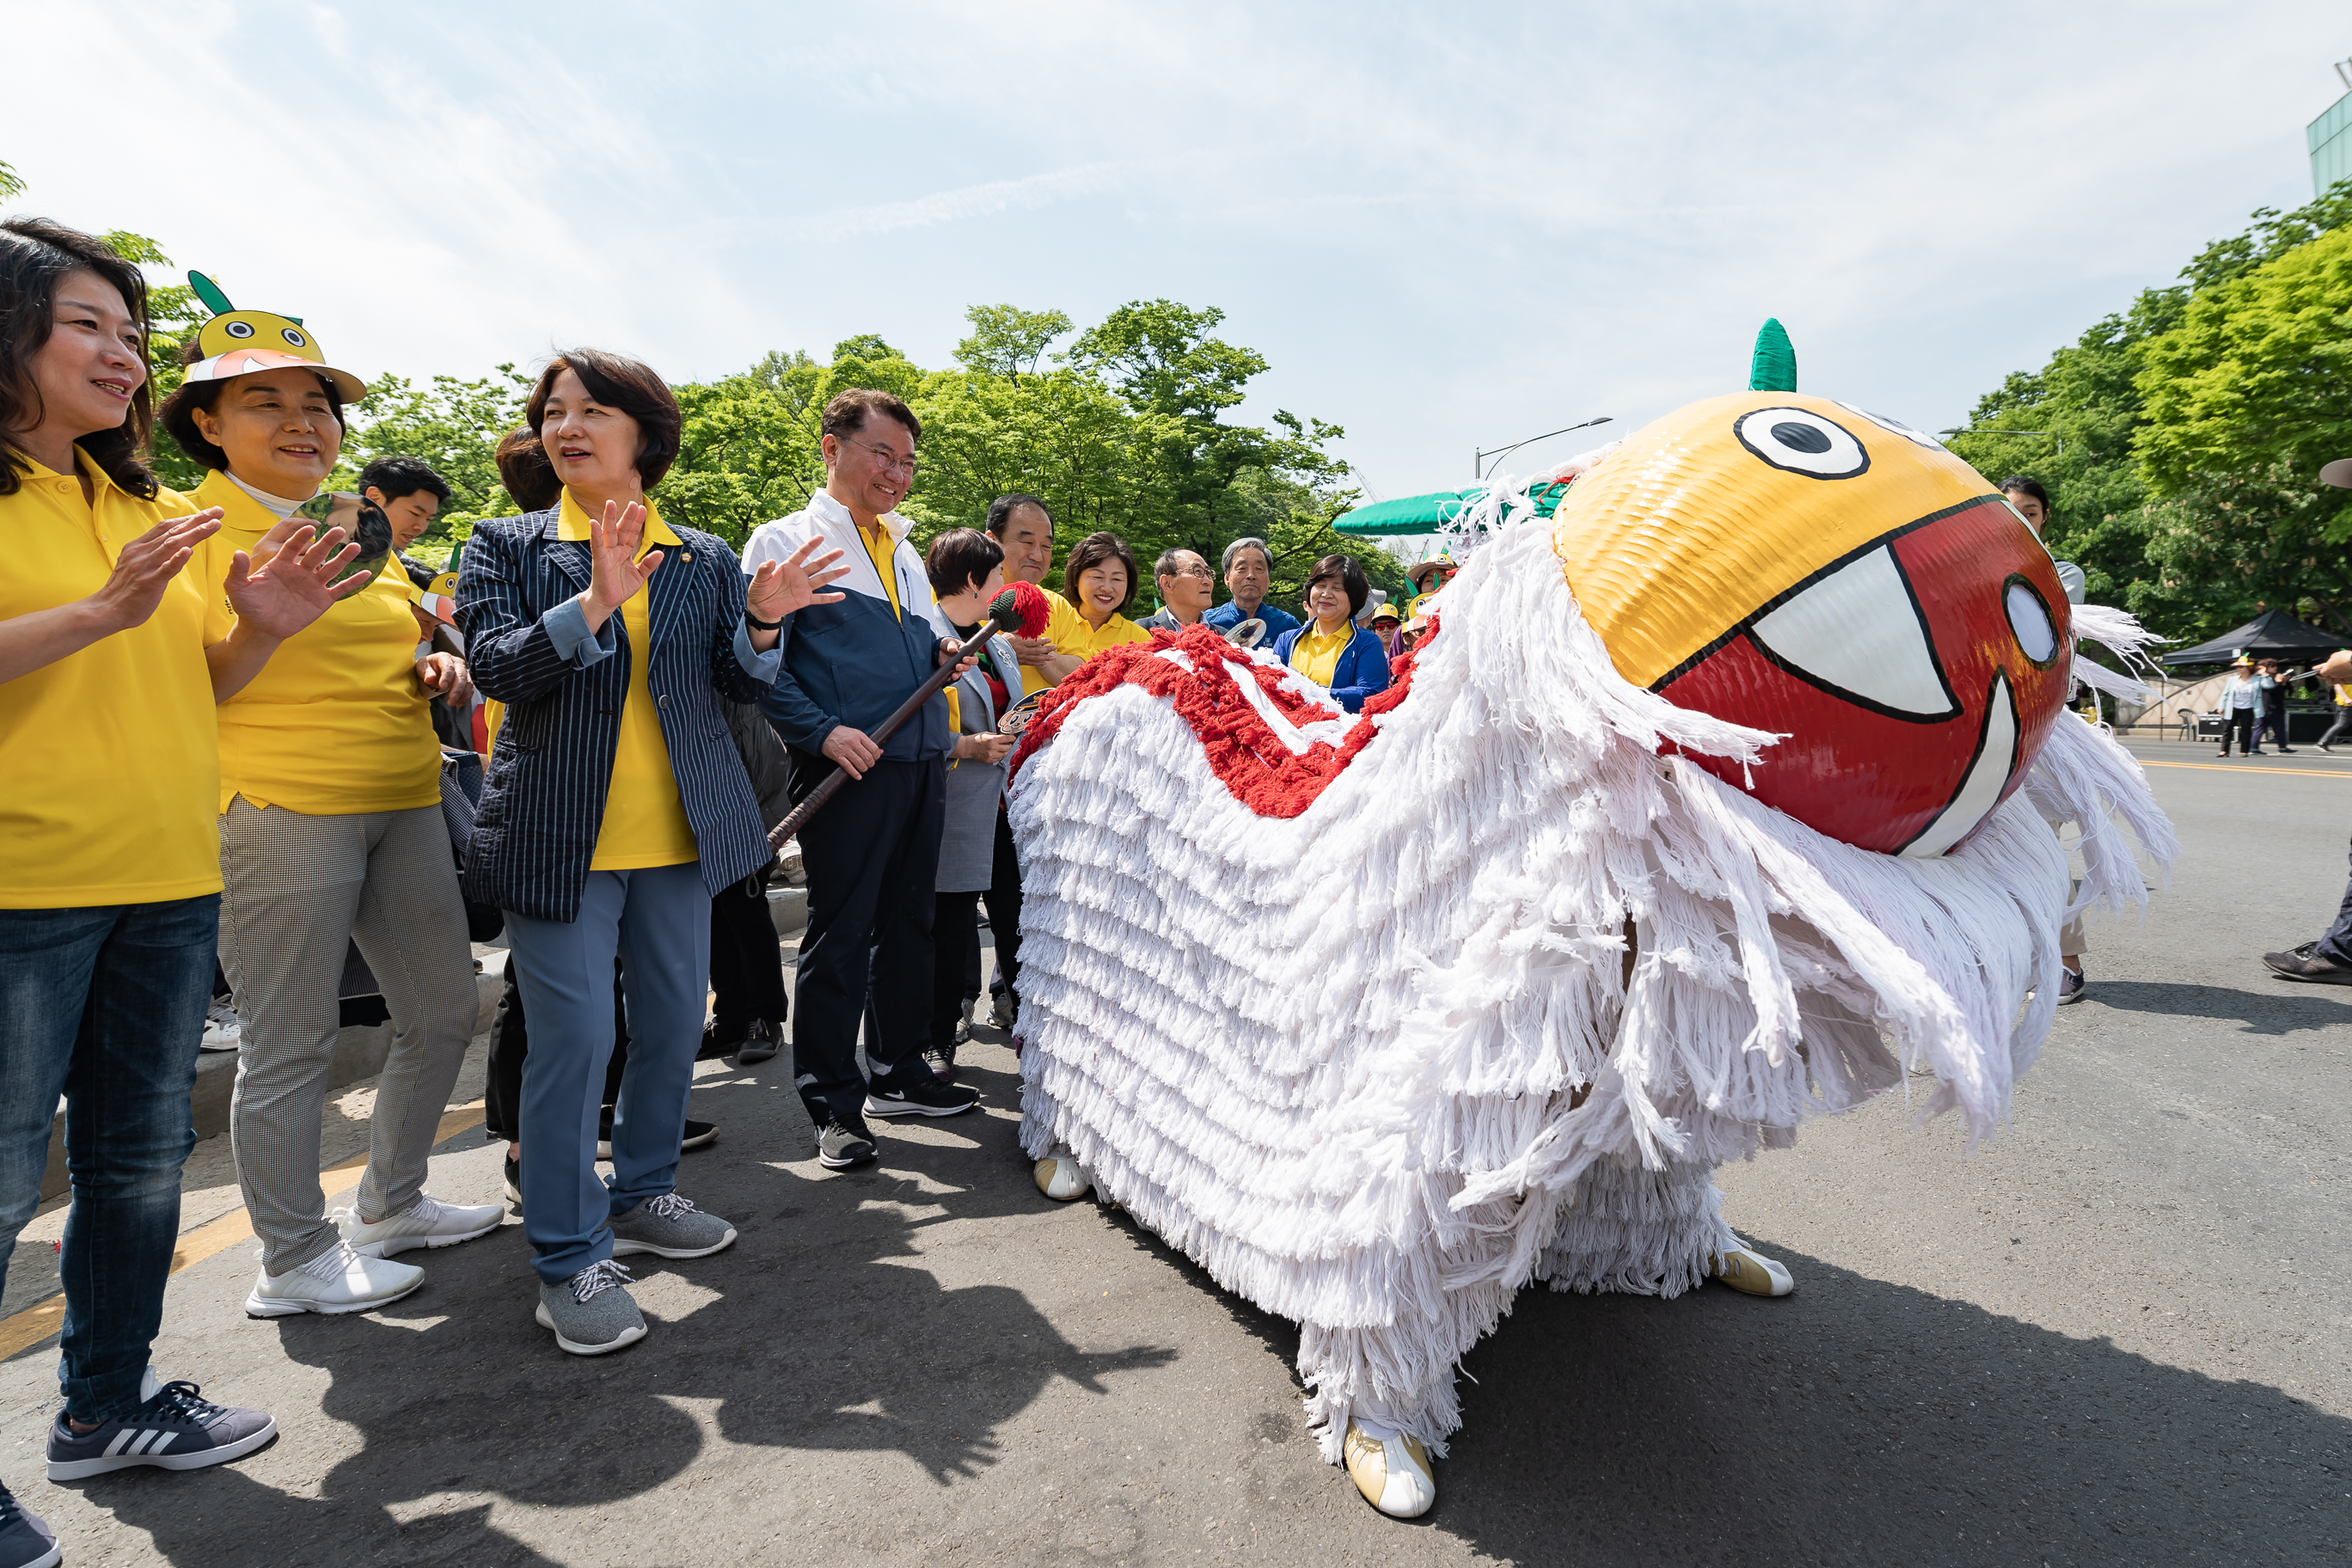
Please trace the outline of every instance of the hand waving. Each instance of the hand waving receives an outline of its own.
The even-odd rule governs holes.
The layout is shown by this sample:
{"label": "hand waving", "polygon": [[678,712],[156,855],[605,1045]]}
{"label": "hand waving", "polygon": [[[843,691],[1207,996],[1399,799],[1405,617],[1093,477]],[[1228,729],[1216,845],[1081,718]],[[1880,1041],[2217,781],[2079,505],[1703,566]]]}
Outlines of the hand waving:
{"label": "hand waving", "polygon": [[635,557],[643,539],[646,508],[634,500],[624,509],[609,500],[604,506],[601,519],[592,515],[589,520],[593,583],[582,601],[593,631],[601,628],[604,622],[643,589],[665,558],[665,552],[657,549],[647,552],[641,562]]}
{"label": "hand waving", "polygon": [[[319,537],[308,523],[293,528],[257,566],[244,550],[236,552],[223,589],[242,626],[280,641],[304,629],[326,612],[341,596],[367,581],[365,573],[342,574],[360,552],[357,543],[346,544],[343,530],[335,527]],[[258,543],[267,546],[280,534],[275,528]]]}
{"label": "hand waving", "polygon": [[807,605],[839,602],[845,596],[840,593],[819,593],[821,589],[848,574],[850,568],[842,563],[844,552],[834,549],[818,557],[813,554],[824,544],[820,537],[811,537],[787,560],[764,562],[758,566],[747,591],[747,608],[757,620],[774,622]]}
{"label": "hand waving", "polygon": [[110,632],[138,626],[152,616],[168,584],[184,567],[198,542],[216,531],[223,514],[216,507],[188,516],[165,521],[124,546],[106,584],[91,597],[101,609]]}

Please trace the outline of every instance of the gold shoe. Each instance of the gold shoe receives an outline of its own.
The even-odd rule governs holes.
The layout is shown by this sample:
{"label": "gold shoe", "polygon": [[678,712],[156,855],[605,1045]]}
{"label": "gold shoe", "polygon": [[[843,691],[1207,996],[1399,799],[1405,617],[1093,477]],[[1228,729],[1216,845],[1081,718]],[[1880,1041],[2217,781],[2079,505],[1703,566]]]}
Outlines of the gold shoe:
{"label": "gold shoe", "polygon": [[1768,1297],[1786,1296],[1793,1291],[1793,1277],[1782,1264],[1741,1247],[1718,1255],[1712,1277],[1734,1289],[1753,1295]]}
{"label": "gold shoe", "polygon": [[1347,1471],[1366,1500],[1387,1516],[1407,1519],[1418,1517],[1433,1506],[1436,1491],[1431,1461],[1424,1445],[1417,1439],[1401,1435],[1377,1439],[1369,1436],[1351,1419],[1346,1431],[1342,1452]]}
{"label": "gold shoe", "polygon": [[1091,1186],[1090,1180],[1074,1158],[1066,1152],[1056,1152],[1035,1163],[1034,1173],[1038,1190],[1048,1198],[1061,1202],[1074,1201],[1086,1195]]}

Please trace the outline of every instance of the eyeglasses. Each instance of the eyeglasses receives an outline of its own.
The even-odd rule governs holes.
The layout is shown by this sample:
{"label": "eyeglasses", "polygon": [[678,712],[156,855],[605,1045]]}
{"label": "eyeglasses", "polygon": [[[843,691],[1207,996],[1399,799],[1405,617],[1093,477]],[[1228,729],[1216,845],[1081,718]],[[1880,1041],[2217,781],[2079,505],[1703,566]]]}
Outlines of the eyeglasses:
{"label": "eyeglasses", "polygon": [[861,447],[877,455],[882,461],[884,472],[904,471],[911,480],[918,468],[918,460],[912,454],[901,458],[888,448],[847,437],[839,437],[848,444]]}
{"label": "eyeglasses", "polygon": [[1213,581],[1213,572],[1204,564],[1195,568],[1181,568],[1169,575],[1193,577],[1207,581]]}

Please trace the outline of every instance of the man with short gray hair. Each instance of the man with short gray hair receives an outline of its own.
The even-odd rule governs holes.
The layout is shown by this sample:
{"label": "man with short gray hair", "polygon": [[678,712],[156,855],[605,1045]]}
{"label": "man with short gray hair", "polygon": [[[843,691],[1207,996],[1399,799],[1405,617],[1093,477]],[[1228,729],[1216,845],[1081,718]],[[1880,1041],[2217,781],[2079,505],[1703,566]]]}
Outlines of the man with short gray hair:
{"label": "man with short gray hair", "polygon": [[1229,602],[1205,613],[1201,623],[1225,633],[1245,619],[1259,619],[1266,628],[1259,641],[1269,647],[1282,633],[1301,629],[1300,620],[1264,601],[1271,581],[1270,550],[1264,540],[1252,536],[1234,540],[1223,552],[1222,563],[1226,584],[1233,596]]}
{"label": "man with short gray hair", "polygon": [[1202,621],[1213,598],[1214,576],[1205,560],[1195,551],[1176,547],[1163,552],[1153,569],[1162,608],[1139,623],[1146,630],[1165,629],[1175,631]]}

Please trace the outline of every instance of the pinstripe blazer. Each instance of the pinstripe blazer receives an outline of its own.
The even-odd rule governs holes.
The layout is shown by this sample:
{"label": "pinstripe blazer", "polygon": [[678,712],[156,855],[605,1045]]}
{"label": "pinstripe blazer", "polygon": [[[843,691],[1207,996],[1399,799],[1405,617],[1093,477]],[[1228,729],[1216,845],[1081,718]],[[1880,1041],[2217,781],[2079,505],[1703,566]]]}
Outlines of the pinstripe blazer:
{"label": "pinstripe blazer", "polygon": [[[464,883],[467,896],[522,915],[565,921],[575,920],[604,810],[634,657],[619,614],[605,623],[617,651],[585,666],[560,651],[545,618],[592,584],[590,546],[558,538],[558,509],[476,523],[462,555],[455,607],[476,685],[507,705],[468,847]],[[670,553],[647,584],[650,659],[648,680],[686,815],[696,836],[705,885],[715,896],[772,858],[756,798],[732,740],[719,696],[753,703],[768,687],[743,667],[736,649],[745,602],[745,581],[734,552],[716,535],[680,527],[681,548]]]}

